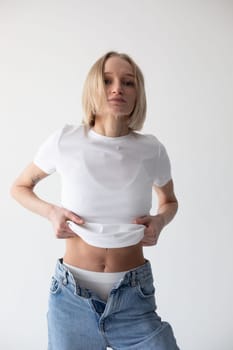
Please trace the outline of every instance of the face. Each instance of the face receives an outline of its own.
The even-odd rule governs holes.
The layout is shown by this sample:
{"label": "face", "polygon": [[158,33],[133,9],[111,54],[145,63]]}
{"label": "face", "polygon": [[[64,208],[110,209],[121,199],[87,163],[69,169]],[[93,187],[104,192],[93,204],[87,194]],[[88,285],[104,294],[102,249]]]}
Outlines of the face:
{"label": "face", "polygon": [[105,63],[104,70],[104,80],[106,96],[107,101],[104,110],[107,113],[117,116],[128,116],[132,112],[135,105],[136,97],[136,92],[135,79],[134,75],[133,70],[129,62],[117,56],[113,56],[108,59]]}

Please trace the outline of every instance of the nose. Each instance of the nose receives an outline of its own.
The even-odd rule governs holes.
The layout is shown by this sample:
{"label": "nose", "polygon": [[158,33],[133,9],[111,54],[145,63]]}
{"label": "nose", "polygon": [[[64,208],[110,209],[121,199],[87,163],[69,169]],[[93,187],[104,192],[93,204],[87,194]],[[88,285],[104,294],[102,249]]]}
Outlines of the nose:
{"label": "nose", "polygon": [[113,94],[121,94],[123,93],[123,89],[121,84],[122,83],[117,81],[113,83],[111,91]]}

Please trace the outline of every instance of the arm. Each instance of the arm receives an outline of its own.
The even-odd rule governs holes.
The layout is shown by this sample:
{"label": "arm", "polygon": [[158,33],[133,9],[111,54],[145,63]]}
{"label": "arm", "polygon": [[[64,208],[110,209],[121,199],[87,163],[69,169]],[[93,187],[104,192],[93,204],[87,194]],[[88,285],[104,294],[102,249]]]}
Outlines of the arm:
{"label": "arm", "polygon": [[71,220],[78,224],[84,223],[84,220],[83,220],[73,213],[63,208],[61,208],[51,203],[45,201],[40,198],[35,194],[34,189],[37,183],[41,180],[48,176],[48,174],[44,172],[33,163],[30,163],[17,178],[11,187],[10,192],[13,198],[17,201],[23,206],[27,209],[51,221],[53,225],[57,238],[67,238],[76,236],[69,228],[66,224],[66,220]]}
{"label": "arm", "polygon": [[44,178],[48,176],[48,175],[35,165],[32,163],[27,166],[14,182],[11,188],[10,192],[13,198],[17,201],[24,207],[29,210],[46,218],[49,218],[50,213],[53,207],[51,203],[46,202],[41,199],[34,193],[34,189],[37,183]]}
{"label": "arm", "polygon": [[144,246],[148,246],[155,245],[157,242],[160,234],[165,225],[167,225],[174,217],[178,209],[178,202],[174,193],[174,188],[172,179],[165,186],[159,187],[154,185],[153,188],[157,194],[158,200],[158,211],[156,215],[151,215],[138,218],[134,222],[138,224],[143,224],[146,226],[144,238],[143,238],[142,242]]}
{"label": "arm", "polygon": [[157,216],[159,216],[163,222],[163,227],[169,223],[174,217],[178,209],[178,202],[174,192],[174,187],[173,182],[171,179],[167,184],[161,187],[159,187],[154,185],[153,188],[155,191],[157,195],[158,199],[158,211]]}

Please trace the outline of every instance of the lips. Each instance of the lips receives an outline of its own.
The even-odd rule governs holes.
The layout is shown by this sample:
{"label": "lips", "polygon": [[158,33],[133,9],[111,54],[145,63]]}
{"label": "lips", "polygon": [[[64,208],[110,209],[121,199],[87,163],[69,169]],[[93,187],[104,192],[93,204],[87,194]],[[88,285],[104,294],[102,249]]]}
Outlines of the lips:
{"label": "lips", "polygon": [[114,98],[110,99],[107,101],[112,102],[125,103],[126,101],[124,99],[120,98]]}

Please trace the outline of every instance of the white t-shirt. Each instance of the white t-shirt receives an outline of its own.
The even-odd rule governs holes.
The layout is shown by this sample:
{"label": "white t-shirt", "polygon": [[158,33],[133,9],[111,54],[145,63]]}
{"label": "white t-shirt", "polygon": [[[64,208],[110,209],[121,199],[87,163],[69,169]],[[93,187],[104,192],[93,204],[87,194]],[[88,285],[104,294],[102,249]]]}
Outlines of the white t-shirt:
{"label": "white t-shirt", "polygon": [[153,135],[131,132],[126,135],[118,137],[110,137],[99,134],[83,125],[75,126],[66,124],[64,127],[54,132],[40,147],[34,159],[34,163],[48,175],[56,171],[60,174],[62,183],[61,200],[61,205],[84,219],[85,224],[79,225],[69,221],[70,228],[89,244],[98,247],[113,248],[130,246],[138,243],[144,237],[145,225],[131,223],[135,218],[150,214],[152,203],[152,185],[163,186],[171,179],[171,171],[170,162],[165,148],[159,140]]}

